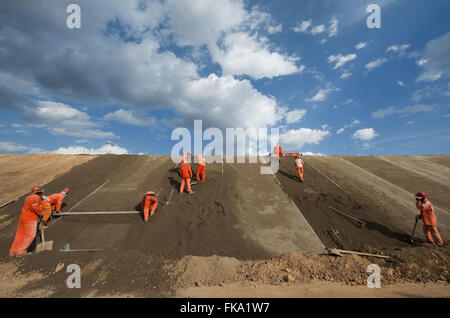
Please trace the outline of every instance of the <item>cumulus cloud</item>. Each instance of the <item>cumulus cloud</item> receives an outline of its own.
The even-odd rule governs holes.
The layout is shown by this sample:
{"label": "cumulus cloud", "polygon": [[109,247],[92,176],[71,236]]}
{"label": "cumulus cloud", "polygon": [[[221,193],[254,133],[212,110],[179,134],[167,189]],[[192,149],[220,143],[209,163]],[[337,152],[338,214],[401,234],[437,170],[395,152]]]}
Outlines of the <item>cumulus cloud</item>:
{"label": "cumulus cloud", "polygon": [[129,110],[120,109],[113,112],[106,114],[103,118],[108,121],[114,121],[126,124],[140,126],[148,126],[155,125],[156,121],[157,120],[153,117],[148,117],[136,116],[133,111]]}
{"label": "cumulus cloud", "polygon": [[355,139],[358,139],[363,141],[367,141],[371,140],[377,136],[379,136],[379,134],[375,132],[376,131],[372,128],[368,128],[364,129],[361,129],[356,131],[353,135],[354,140]]}
{"label": "cumulus cloud", "polygon": [[297,33],[303,33],[307,32],[309,28],[310,28],[312,24],[312,20],[305,20],[307,21],[303,21],[293,28],[293,31]]}
{"label": "cumulus cloud", "polygon": [[24,145],[8,141],[0,141],[0,153],[42,153],[43,151],[42,149],[35,147],[26,146]]}
{"label": "cumulus cloud", "polygon": [[355,126],[360,124],[361,122],[359,120],[355,119],[349,124],[347,124],[343,127],[339,129],[338,129],[336,133],[339,134],[343,133],[346,129],[351,128]]}
{"label": "cumulus cloud", "polygon": [[388,52],[392,51],[393,52],[404,53],[410,46],[410,44],[402,44],[400,45],[393,45],[389,47],[388,47],[386,51]]}
{"label": "cumulus cloud", "polygon": [[340,77],[341,79],[345,79],[350,77],[352,74],[352,73],[345,71]]}
{"label": "cumulus cloud", "polygon": [[326,28],[325,25],[318,25],[314,27],[311,30],[311,34],[314,35],[320,34],[324,32],[325,32]]}
{"label": "cumulus cloud", "polygon": [[388,61],[388,58],[379,58],[373,61],[372,61],[365,65],[366,70],[371,71],[371,70],[380,66]]}
{"label": "cumulus cloud", "polygon": [[117,154],[119,155],[124,154],[128,154],[128,151],[124,148],[121,147],[117,145],[110,144],[106,144],[98,148],[86,148],[86,149],[82,146],[77,146],[61,147],[54,151],[53,152],[53,153],[60,154],[73,154],[71,155],[80,154],[102,155],[104,154]]}
{"label": "cumulus cloud", "polygon": [[383,118],[389,115],[397,114],[404,115],[415,114],[423,112],[431,112],[436,110],[435,105],[417,104],[417,105],[402,107],[404,108],[397,108],[392,106],[387,108],[379,109],[376,111],[372,113],[372,117],[375,118]]}
{"label": "cumulus cloud", "polygon": [[267,31],[269,34],[273,34],[282,32],[282,28],[283,29],[281,24],[277,24],[279,25],[273,26],[271,25],[267,27]]}
{"label": "cumulus cloud", "polygon": [[399,86],[404,87],[405,85],[403,81],[399,80],[397,80],[397,82]]}
{"label": "cumulus cloud", "polygon": [[285,119],[288,124],[291,124],[299,121],[306,115],[307,111],[306,109],[298,109],[288,112],[285,113]]}
{"label": "cumulus cloud", "polygon": [[295,57],[283,55],[277,52],[272,52],[268,47],[266,43],[260,41],[255,37],[243,32],[231,33],[226,36],[223,42],[224,50],[217,48],[213,50],[213,59],[221,65],[224,75],[248,75],[256,79],[260,79],[265,77],[270,78],[297,73],[299,70],[295,63],[299,59]]}
{"label": "cumulus cloud", "polygon": [[357,58],[357,55],[355,54],[349,54],[344,56],[340,54],[338,55],[332,55],[328,57],[328,63],[332,63],[336,62],[334,69],[337,69],[341,67],[347,63],[348,62],[353,60]]}
{"label": "cumulus cloud", "polygon": [[434,81],[438,80],[442,78],[446,78],[450,77],[450,31],[444,35],[427,43],[423,57],[418,64],[424,69],[423,71],[417,79],[417,81]]}
{"label": "cumulus cloud", "polygon": [[331,135],[329,130],[314,129],[306,128],[301,128],[296,130],[289,130],[285,132],[280,134],[280,142],[283,146],[283,147],[289,151],[298,151],[306,144],[317,144],[324,140],[327,136]]}

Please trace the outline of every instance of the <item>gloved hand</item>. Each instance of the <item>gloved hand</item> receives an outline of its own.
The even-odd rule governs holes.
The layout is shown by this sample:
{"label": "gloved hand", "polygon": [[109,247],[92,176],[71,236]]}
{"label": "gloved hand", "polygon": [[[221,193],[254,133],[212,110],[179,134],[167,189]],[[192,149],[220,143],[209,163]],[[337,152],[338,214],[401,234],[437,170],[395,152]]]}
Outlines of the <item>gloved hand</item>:
{"label": "gloved hand", "polygon": [[422,215],[416,215],[416,220],[418,220],[422,219]]}

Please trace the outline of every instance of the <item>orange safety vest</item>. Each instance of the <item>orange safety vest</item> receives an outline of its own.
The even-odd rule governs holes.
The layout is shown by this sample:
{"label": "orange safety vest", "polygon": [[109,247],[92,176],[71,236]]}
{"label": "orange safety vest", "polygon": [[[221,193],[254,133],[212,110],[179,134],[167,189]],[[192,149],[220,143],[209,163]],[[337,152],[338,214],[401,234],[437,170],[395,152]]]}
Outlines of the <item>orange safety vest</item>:
{"label": "orange safety vest", "polygon": [[26,222],[35,221],[42,215],[44,214],[43,205],[42,207],[43,201],[40,195],[34,194],[30,194],[25,198],[25,202],[22,208],[22,212],[20,218],[21,219]]}
{"label": "orange safety vest", "polygon": [[180,165],[180,174],[181,178],[186,179],[190,178],[192,176],[192,172],[190,166],[190,164],[188,163],[181,162]]}

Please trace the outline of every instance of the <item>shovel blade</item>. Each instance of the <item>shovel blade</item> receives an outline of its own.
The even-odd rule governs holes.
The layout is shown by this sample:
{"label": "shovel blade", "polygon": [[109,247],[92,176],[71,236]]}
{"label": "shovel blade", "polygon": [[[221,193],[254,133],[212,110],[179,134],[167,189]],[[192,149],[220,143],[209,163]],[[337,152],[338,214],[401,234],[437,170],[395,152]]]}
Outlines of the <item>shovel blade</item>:
{"label": "shovel blade", "polygon": [[37,244],[36,249],[36,253],[42,252],[43,251],[52,250],[53,248],[53,241],[45,241],[47,242]]}

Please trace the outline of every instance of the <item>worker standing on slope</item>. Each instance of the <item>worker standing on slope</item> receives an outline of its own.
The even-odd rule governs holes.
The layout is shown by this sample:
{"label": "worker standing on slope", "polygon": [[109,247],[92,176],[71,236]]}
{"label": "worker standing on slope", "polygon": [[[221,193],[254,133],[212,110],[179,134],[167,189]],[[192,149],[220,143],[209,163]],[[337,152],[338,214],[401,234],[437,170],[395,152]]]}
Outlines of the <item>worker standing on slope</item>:
{"label": "worker standing on slope", "polygon": [[436,218],[434,214],[434,208],[430,201],[427,199],[427,195],[423,192],[418,192],[416,195],[416,206],[420,211],[420,215],[416,215],[416,219],[422,219],[423,223],[424,223],[423,228],[426,237],[429,243],[434,244],[436,239],[438,247],[443,245],[443,241],[438,231]]}
{"label": "worker standing on slope", "polygon": [[299,178],[301,182],[304,182],[303,175],[303,168],[304,162],[300,157],[298,154],[295,158],[295,164],[298,174]]}
{"label": "worker standing on slope", "polygon": [[158,205],[158,201],[155,193],[151,191],[148,191],[145,195],[142,201],[141,205],[144,216],[144,222],[148,224],[149,216],[149,211],[152,217]]}
{"label": "worker standing on slope", "polygon": [[206,165],[206,161],[203,155],[199,153],[198,158],[198,164],[196,173],[196,177],[197,181],[200,181],[200,172],[202,176],[202,181],[205,182],[205,175]]}
{"label": "worker standing on slope", "polygon": [[281,163],[282,149],[279,143],[277,143],[277,144],[274,148],[274,155],[275,153],[278,157],[279,163]]}
{"label": "worker standing on slope", "polygon": [[11,257],[13,256],[20,257],[31,254],[27,250],[35,238],[36,236],[37,226],[39,218],[44,215],[42,195],[43,190],[41,186],[33,186],[31,194],[26,197],[19,220],[18,230],[17,230],[14,241],[11,247],[9,255]]}
{"label": "worker standing on slope", "polygon": [[69,188],[64,188],[61,192],[53,194],[49,196],[48,196],[52,211],[53,211],[56,213],[60,213],[61,211],[62,204],[64,199],[68,194],[70,192]]}
{"label": "worker standing on slope", "polygon": [[193,194],[194,193],[191,189],[191,179],[193,174],[191,168],[190,164],[185,160],[183,159],[180,164],[180,171],[179,171],[181,179],[180,194],[182,194],[183,193],[185,184],[187,184],[187,189],[189,194]]}

